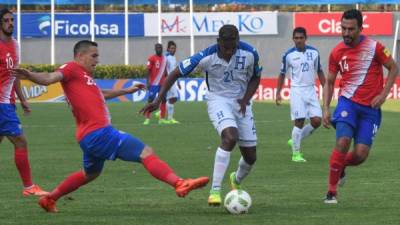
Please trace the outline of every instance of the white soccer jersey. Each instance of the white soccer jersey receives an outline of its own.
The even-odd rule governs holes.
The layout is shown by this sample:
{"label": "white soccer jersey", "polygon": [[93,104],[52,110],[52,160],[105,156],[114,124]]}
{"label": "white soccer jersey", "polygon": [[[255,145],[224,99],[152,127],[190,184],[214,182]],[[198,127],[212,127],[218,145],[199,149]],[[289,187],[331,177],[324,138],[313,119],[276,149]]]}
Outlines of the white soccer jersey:
{"label": "white soccer jersey", "polygon": [[242,98],[246,91],[249,80],[253,76],[260,76],[259,57],[257,51],[250,45],[241,41],[238,46],[237,50],[228,62],[218,57],[218,53],[219,49],[217,43],[211,46],[183,61],[179,65],[179,69],[182,75],[187,75],[197,67],[204,71],[205,73],[209,94],[211,94],[227,98],[231,98],[238,99]]}
{"label": "white soccer jersey", "polygon": [[169,76],[169,73],[175,69],[177,65],[177,61],[175,56],[170,54],[170,53],[167,52],[166,54],[167,64],[167,72]]}
{"label": "white soccer jersey", "polygon": [[306,45],[304,52],[298,51],[295,47],[290,49],[283,55],[280,74],[284,76],[290,68],[291,86],[297,87],[311,86],[315,85],[315,74],[321,70],[320,58],[318,50],[310,46]]}

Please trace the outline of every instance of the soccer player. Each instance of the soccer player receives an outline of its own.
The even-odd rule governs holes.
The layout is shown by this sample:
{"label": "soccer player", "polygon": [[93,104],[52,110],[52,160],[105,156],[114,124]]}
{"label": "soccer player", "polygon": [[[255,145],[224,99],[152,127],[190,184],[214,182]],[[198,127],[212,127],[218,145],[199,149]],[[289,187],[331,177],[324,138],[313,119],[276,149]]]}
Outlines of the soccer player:
{"label": "soccer player", "polygon": [[56,201],[63,196],[94,180],[101,174],[105,160],[114,160],[118,158],[122,160],[142,163],[145,168],[151,175],[175,188],[176,194],[180,197],[184,197],[192,190],[205,186],[208,182],[208,177],[202,177],[195,179],[183,179],[177,176],[167,163],[161,160],[154,152],[152,148],[146,145],[139,139],[116,129],[111,125],[108,110],[105,103],[105,99],[113,98],[122,95],[135,92],[145,87],[142,83],[125,89],[115,90],[100,90],[92,76],[99,57],[97,43],[86,40],[81,40],[74,47],[74,60],[63,65],[56,71],[51,73],[36,73],[23,69],[14,69],[12,73],[20,78],[28,79],[36,83],[43,85],[48,85],[53,83],[60,82],[70,105],[77,124],[76,137],[83,152],[83,169],[71,174],[54,189],[50,194],[43,196],[39,199],[39,205],[48,212],[57,212],[56,205]]}
{"label": "soccer player", "polygon": [[257,140],[255,124],[253,118],[251,98],[258,87],[262,68],[259,67],[259,57],[255,48],[248,44],[239,40],[239,33],[237,28],[233,25],[225,25],[220,28],[217,43],[190,57],[182,61],[176,69],[170,73],[160,91],[160,93],[153,103],[148,104],[140,111],[144,113],[157,109],[167,91],[177,79],[180,76],[185,76],[191,72],[197,67],[206,72],[206,76],[208,88],[207,100],[208,114],[221,139],[220,145],[217,149],[215,157],[212,186],[208,200],[209,205],[217,206],[221,204],[221,184],[225,173],[229,164],[231,152],[237,143],[243,156],[240,158],[237,171],[230,174],[231,187],[234,189],[241,189],[240,185],[244,178],[249,174],[256,159],[256,146]]}
{"label": "soccer player", "polygon": [[[296,27],[293,31],[293,39],[295,46],[289,50],[283,55],[281,69],[278,81],[276,96],[276,104],[280,105],[282,100],[281,91],[287,71],[290,69],[291,88],[290,97],[291,118],[294,122],[291,138],[288,142],[289,145],[292,149],[292,161],[297,162],[307,162],[300,151],[301,141],[308,136],[321,125],[322,112],[318,97],[315,90],[315,74],[317,74],[322,87],[325,83],[325,76],[320,63],[320,56],[318,50],[313,47],[306,44],[307,36],[305,28],[301,27]],[[310,122],[304,127],[305,119],[309,119]]]}
{"label": "soccer player", "polygon": [[[167,73],[167,63],[166,56],[163,55],[163,48],[162,44],[158,43],[154,45],[156,54],[152,55],[148,58],[147,67],[148,72],[147,83],[147,88],[149,93],[148,100],[149,103],[153,101],[157,95],[160,89],[160,87],[163,83],[166,77]],[[168,124],[168,121],[165,120],[166,103],[164,98],[160,107],[159,124]],[[145,121],[142,123],[149,126],[150,122],[151,113],[149,112],[145,114]]]}
{"label": "soccer player", "polygon": [[[173,124],[179,124],[179,121],[175,120],[173,116],[174,114],[174,104],[177,102],[179,94],[178,91],[178,87],[179,89],[181,88],[179,83],[175,82],[167,93],[166,100],[167,100],[166,104],[167,110],[167,115],[168,123]],[[166,55],[167,61],[167,74],[169,74],[176,68],[177,64],[176,57],[175,58],[176,49],[177,47],[175,42],[173,41],[169,41],[167,47],[167,51]]]}
{"label": "soccer player", "polygon": [[[336,129],[336,144],[330,157],[330,162],[328,191],[324,203],[337,203],[337,184],[343,184],[346,166],[358,166],[367,159],[375,136],[380,126],[381,120],[381,106],[385,101],[395,80],[398,73],[398,68],[391,55],[388,49],[379,42],[369,38],[361,34],[363,27],[363,17],[361,11],[352,9],[344,12],[341,19],[341,23],[343,42],[339,43],[331,52],[329,59],[329,72],[323,94],[324,99],[323,103],[323,125],[328,129],[331,123]],[[335,80],[338,73],[343,77],[340,81],[340,95],[337,106],[331,119],[329,108],[333,93]],[[388,75],[386,84],[384,84],[382,64],[388,71]],[[354,142],[352,151],[349,151],[352,139]]]}
{"label": "soccer player", "polygon": [[27,141],[22,129],[19,119],[16,114],[15,97],[16,92],[25,114],[29,114],[30,110],[29,106],[20,89],[20,81],[13,76],[10,75],[10,69],[15,68],[18,64],[19,57],[18,54],[18,45],[16,40],[12,37],[14,26],[14,22],[13,13],[6,8],[0,9],[0,85],[0,142],[5,136],[14,146],[14,160],[24,187],[22,192],[23,196],[36,195],[40,196],[46,194],[38,185],[34,184],[32,180],[30,166],[28,156],[28,152]]}

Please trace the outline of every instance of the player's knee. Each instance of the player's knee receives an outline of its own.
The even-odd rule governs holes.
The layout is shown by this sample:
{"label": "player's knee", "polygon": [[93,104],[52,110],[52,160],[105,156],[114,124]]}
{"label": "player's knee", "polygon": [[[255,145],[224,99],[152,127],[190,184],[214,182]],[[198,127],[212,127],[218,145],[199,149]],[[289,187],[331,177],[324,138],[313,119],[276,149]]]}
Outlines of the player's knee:
{"label": "player's knee", "polygon": [[316,129],[321,126],[321,118],[317,117],[319,118],[314,118],[310,121],[311,125],[314,129]]}
{"label": "player's knee", "polygon": [[238,138],[236,137],[238,136],[232,135],[227,135],[222,138],[222,145],[225,146],[226,149],[224,150],[232,150],[236,144]]}
{"label": "player's knee", "polygon": [[347,151],[349,150],[351,143],[351,138],[347,137],[341,137],[337,139],[336,144],[336,149],[342,152]]}
{"label": "player's knee", "polygon": [[15,137],[13,143],[16,148],[26,148],[27,146],[27,141],[24,135],[20,135],[20,136]]}
{"label": "player's knee", "polygon": [[140,158],[143,159],[153,154],[155,154],[154,150],[150,147],[149,146],[145,146],[140,155]]}

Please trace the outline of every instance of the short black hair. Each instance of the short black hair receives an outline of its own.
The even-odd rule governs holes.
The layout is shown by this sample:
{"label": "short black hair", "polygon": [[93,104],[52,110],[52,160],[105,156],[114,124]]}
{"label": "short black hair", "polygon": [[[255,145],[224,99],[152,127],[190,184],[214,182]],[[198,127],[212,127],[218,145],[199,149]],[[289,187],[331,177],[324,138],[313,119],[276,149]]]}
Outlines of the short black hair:
{"label": "short black hair", "polygon": [[227,25],[223,25],[219,30],[219,40],[226,41],[238,40],[239,38],[239,33],[237,28],[236,27],[236,26],[229,24],[225,24]]}
{"label": "short black hair", "polygon": [[2,8],[0,11],[0,25],[2,22],[2,20],[5,14],[14,14],[7,8]]}
{"label": "short black hair", "polygon": [[75,56],[79,53],[85,51],[90,47],[93,46],[97,47],[98,45],[97,43],[89,40],[82,40],[78,42],[77,42],[74,47],[73,52],[74,50],[74,56]]}
{"label": "short black hair", "polygon": [[302,33],[305,37],[306,39],[307,37],[307,33],[305,28],[303,27],[296,27],[293,31],[292,37],[295,37],[293,36],[297,33]]}
{"label": "short black hair", "polygon": [[361,28],[363,24],[363,17],[361,11],[356,9],[351,9],[344,12],[341,19],[356,19],[357,21],[358,27],[360,27]]}
{"label": "short black hair", "polygon": [[176,47],[176,43],[173,41],[168,41],[167,48],[171,48],[169,47],[174,46]]}

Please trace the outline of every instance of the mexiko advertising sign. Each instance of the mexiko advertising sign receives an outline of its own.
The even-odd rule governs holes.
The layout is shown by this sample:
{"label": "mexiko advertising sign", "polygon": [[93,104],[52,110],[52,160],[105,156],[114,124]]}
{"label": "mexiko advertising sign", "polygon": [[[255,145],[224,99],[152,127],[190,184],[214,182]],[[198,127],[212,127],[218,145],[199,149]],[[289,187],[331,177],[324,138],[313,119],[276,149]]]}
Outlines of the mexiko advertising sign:
{"label": "mexiko advertising sign", "polygon": [[[336,36],[341,35],[341,19],[342,13],[294,13],[294,27],[302,26],[307,29],[307,34],[311,36],[313,35],[318,36]],[[388,36],[393,35],[393,13],[385,13],[363,12],[363,29],[362,33],[368,35],[386,35]]]}
{"label": "mexiko advertising sign", "polygon": [[[192,21],[194,35],[202,35],[204,36],[217,35],[219,29],[225,24],[234,24],[242,35],[273,35],[278,34],[277,12],[219,12],[217,13],[194,13]],[[162,35],[167,36],[190,36],[190,18],[189,13],[165,13],[161,14],[161,25],[159,28],[158,19],[158,15],[155,13],[145,13],[144,16],[145,32],[145,36],[158,36],[159,30],[160,27]]]}

